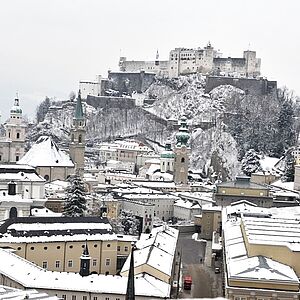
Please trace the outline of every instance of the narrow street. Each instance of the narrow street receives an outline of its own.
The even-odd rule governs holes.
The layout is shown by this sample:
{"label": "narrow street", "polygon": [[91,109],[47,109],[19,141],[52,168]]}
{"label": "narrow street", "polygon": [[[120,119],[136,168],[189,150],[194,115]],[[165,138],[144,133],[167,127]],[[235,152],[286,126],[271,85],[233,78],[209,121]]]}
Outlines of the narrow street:
{"label": "narrow street", "polygon": [[209,266],[209,264],[211,257],[205,257],[205,253],[210,253],[210,251],[206,251],[207,243],[209,248],[210,242],[206,243],[205,241],[197,241],[192,239],[192,234],[180,234],[178,242],[178,250],[182,251],[182,265],[183,267],[182,272],[183,276],[188,275],[192,276],[193,282],[192,288],[190,291],[182,289],[178,296],[181,298],[203,298],[207,297],[209,298],[218,297],[222,296],[222,281],[221,274],[215,274],[213,269]]}

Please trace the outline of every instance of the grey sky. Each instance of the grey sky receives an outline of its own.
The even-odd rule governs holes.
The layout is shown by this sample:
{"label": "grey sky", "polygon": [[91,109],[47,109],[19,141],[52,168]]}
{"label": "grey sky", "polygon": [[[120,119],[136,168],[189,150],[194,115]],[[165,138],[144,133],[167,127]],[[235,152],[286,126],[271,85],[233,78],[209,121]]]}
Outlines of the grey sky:
{"label": "grey sky", "polygon": [[167,59],[170,50],[178,46],[193,47],[204,46],[210,40],[214,47],[221,50],[224,56],[240,57],[250,44],[250,48],[257,51],[257,56],[262,58],[262,74],[270,79],[278,80],[280,86],[286,85],[300,94],[299,78],[297,72],[300,65],[300,50],[299,1],[225,0],[206,1],[198,0],[81,0],[8,0],[0,2],[0,30],[1,34],[0,59],[0,109],[3,115],[2,122],[8,115],[8,110],[12,105],[16,90],[18,90],[24,113],[33,116],[36,105],[47,96],[55,96],[59,99],[67,97],[72,90],[77,91],[79,79],[94,79],[96,74],[107,75],[107,69],[117,70],[120,53],[130,59],[154,59],[156,51],[159,48],[160,59]]}

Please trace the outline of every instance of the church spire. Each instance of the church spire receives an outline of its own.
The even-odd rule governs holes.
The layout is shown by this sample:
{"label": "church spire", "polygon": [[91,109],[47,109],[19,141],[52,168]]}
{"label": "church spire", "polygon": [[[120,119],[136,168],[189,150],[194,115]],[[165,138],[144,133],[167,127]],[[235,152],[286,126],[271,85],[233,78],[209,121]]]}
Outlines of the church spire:
{"label": "church spire", "polygon": [[134,255],[135,245],[133,245],[131,250],[131,254],[129,270],[128,277],[127,288],[126,293],[125,300],[135,300],[135,295],[134,278]]}
{"label": "church spire", "polygon": [[74,118],[77,119],[84,119],[82,104],[81,97],[81,92],[80,89],[78,93],[77,100],[75,110],[75,114]]}

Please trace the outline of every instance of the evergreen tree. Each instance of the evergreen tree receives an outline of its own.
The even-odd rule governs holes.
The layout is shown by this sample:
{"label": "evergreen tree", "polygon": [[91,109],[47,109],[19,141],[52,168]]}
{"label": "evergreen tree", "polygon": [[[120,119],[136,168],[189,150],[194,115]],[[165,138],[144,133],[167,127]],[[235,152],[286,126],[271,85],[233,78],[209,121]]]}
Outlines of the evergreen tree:
{"label": "evergreen tree", "polygon": [[286,155],[285,160],[285,166],[282,178],[282,181],[287,182],[292,182],[294,181],[295,165],[295,161],[294,157],[292,153],[292,150],[289,150]]}
{"label": "evergreen tree", "polygon": [[66,216],[79,217],[84,216],[85,213],[87,209],[86,204],[86,194],[83,182],[79,175],[75,174],[77,175],[71,175],[68,180],[70,183],[70,185],[66,190],[67,195],[63,211],[63,215]]}
{"label": "evergreen tree", "polygon": [[43,121],[44,120],[46,115],[48,111],[50,106],[51,106],[51,102],[49,97],[46,97],[44,101],[41,102],[37,108],[36,115],[37,121],[38,123]]}
{"label": "evergreen tree", "polygon": [[261,170],[260,162],[260,158],[256,151],[253,149],[251,149],[247,151],[243,159],[242,160],[242,170],[245,175],[250,176],[251,176],[251,174],[260,170]]}

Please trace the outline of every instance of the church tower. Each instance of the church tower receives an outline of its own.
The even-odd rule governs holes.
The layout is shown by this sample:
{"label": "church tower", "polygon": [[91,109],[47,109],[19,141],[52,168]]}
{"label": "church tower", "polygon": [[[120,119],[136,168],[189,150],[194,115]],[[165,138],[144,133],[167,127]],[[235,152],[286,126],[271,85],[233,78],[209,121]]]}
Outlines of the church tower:
{"label": "church tower", "polygon": [[79,90],[75,109],[75,113],[73,118],[73,122],[70,133],[71,142],[70,143],[70,155],[75,165],[75,171],[81,176],[83,176],[84,168],[84,164],[85,142],[85,133],[86,135],[85,126],[85,117],[84,117],[80,90]]}
{"label": "church tower", "polygon": [[174,150],[175,154],[174,175],[174,182],[177,184],[181,184],[186,185],[188,181],[188,171],[189,159],[190,149],[188,146],[188,141],[190,137],[189,132],[188,134],[187,120],[184,116],[181,118],[181,122],[180,126],[179,131],[176,135],[176,144]]}
{"label": "church tower", "polygon": [[18,94],[14,100],[14,104],[10,111],[10,120],[6,123],[5,127],[6,135],[6,139],[9,144],[9,150],[7,153],[6,158],[7,162],[14,163],[18,161],[23,157],[25,150],[24,151],[25,139],[25,135],[26,125],[21,122],[23,122],[22,115],[22,110],[19,104]]}
{"label": "church tower", "polygon": [[160,169],[162,173],[168,172],[173,174],[174,170],[174,162],[175,154],[172,150],[170,141],[165,144],[165,150],[161,153],[160,158]]}
{"label": "church tower", "polygon": [[90,262],[91,258],[89,254],[87,243],[86,241],[86,243],[83,252],[80,258],[80,269],[79,274],[82,276],[86,276],[90,275]]}

